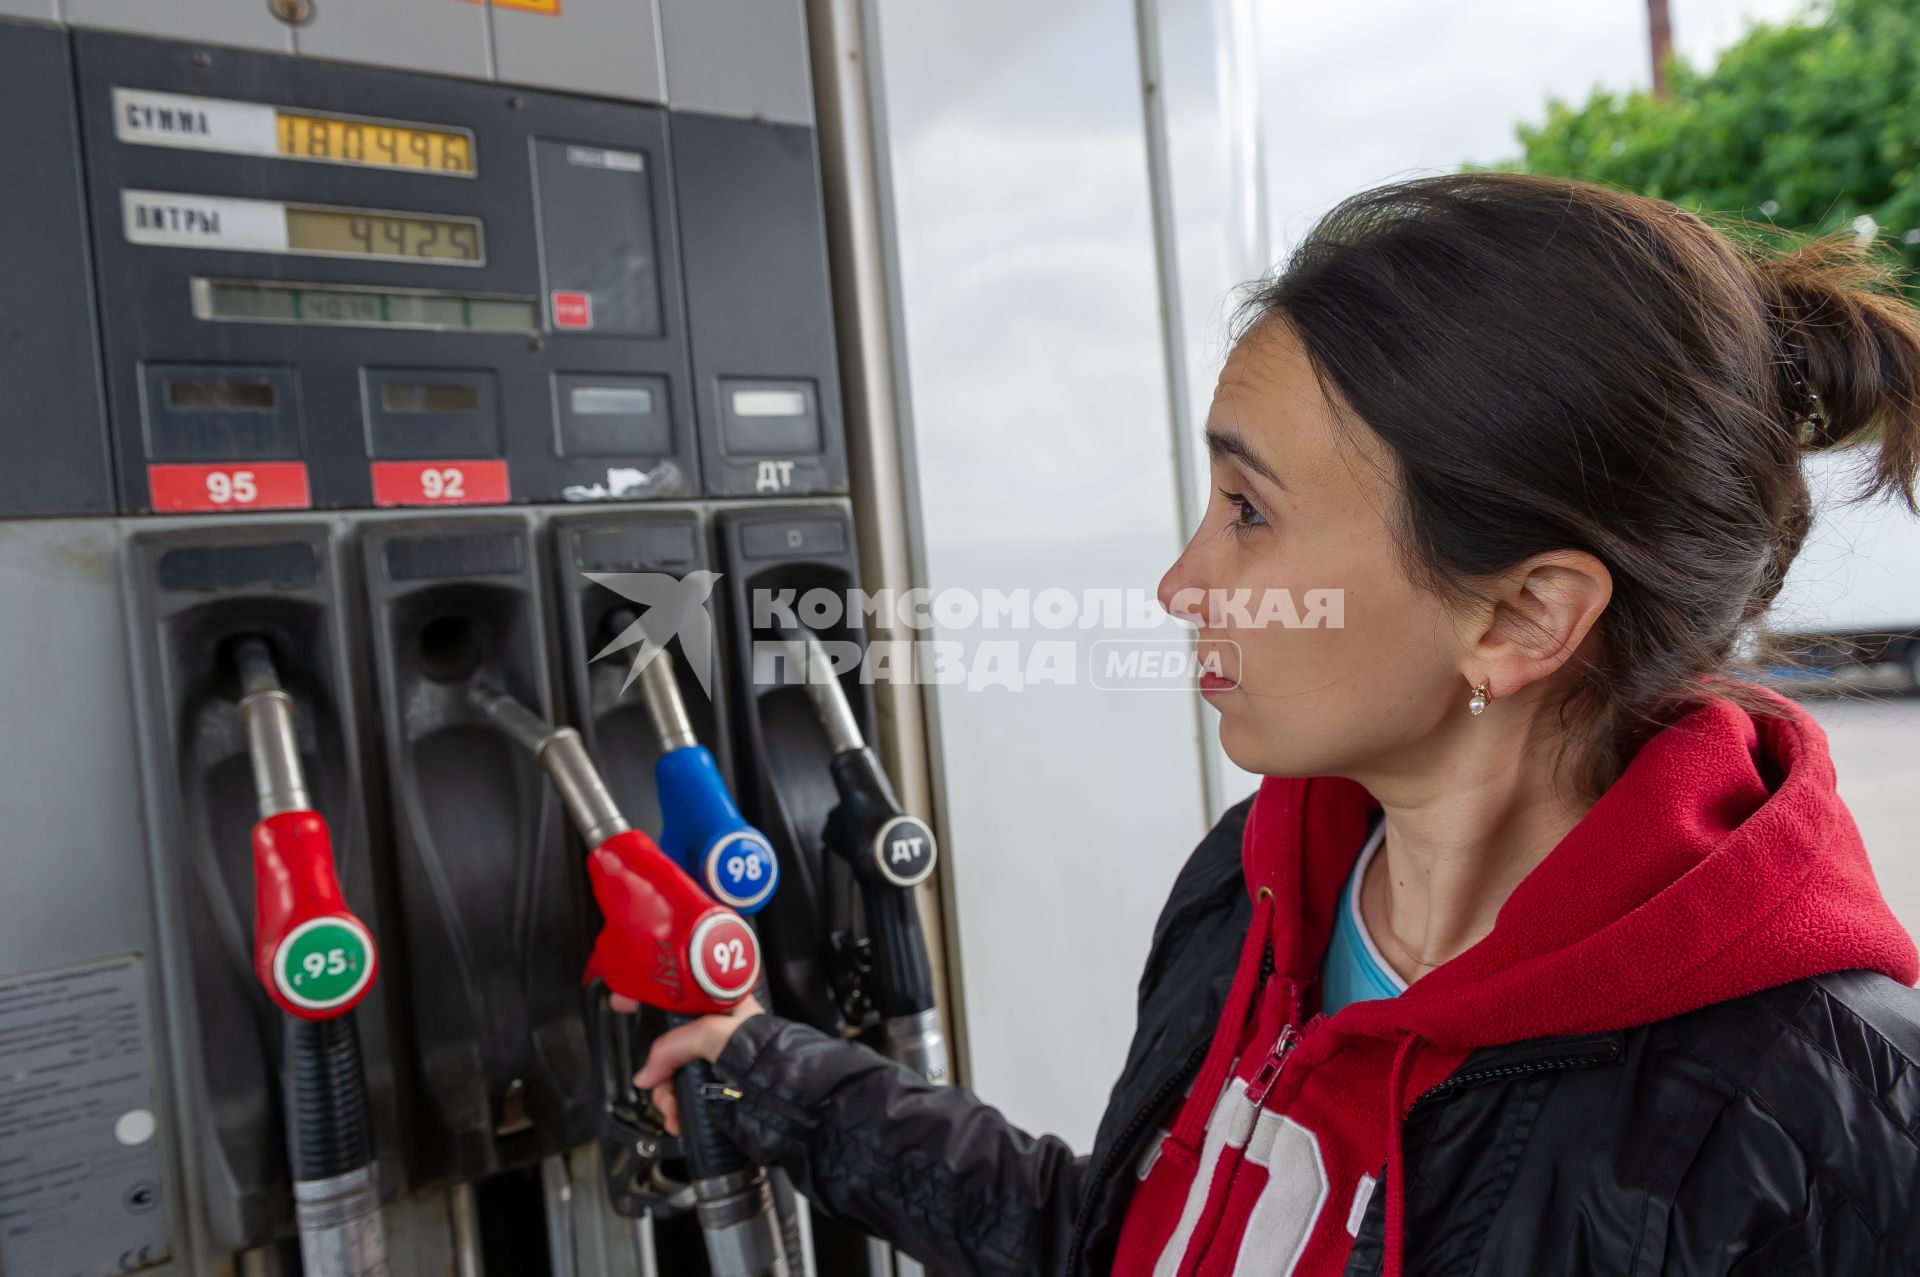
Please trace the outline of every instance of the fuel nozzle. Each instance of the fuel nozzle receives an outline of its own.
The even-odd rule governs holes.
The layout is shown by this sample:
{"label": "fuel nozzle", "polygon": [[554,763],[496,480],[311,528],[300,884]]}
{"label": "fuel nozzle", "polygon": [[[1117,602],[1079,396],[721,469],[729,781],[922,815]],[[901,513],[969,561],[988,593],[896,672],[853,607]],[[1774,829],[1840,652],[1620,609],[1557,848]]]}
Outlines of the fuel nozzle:
{"label": "fuel nozzle", "polygon": [[862,881],[909,889],[926,881],[936,868],[937,850],[933,832],[921,821],[903,811],[875,754],[868,748],[850,702],[819,639],[808,629],[787,629],[782,635],[834,754],[832,768],[841,803],[831,819],[838,825],[834,842]]}
{"label": "fuel nozzle", "polygon": [[[715,899],[750,917],[769,904],[779,883],[779,862],[770,841],[743,817],[710,751],[699,741],[680,691],[671,654],[662,647],[647,658],[638,675],[640,696],[652,725],[660,756],[655,766],[655,784],[663,820],[659,843],[662,849],[705,886]],[[636,618],[631,610],[619,607],[606,618],[610,626],[625,630]]]}
{"label": "fuel nozzle", "polygon": [[372,988],[379,961],[371,933],[348,908],[340,888],[328,825],[312,804],[301,766],[293,699],[282,686],[269,644],[259,636],[244,636],[231,650],[241,689],[240,703],[260,818],[253,830],[255,972],[268,995],[285,1011],[286,1127],[296,1220],[305,1271],[352,1277],[386,1277],[388,1266],[364,1067],[352,1010]]}
{"label": "fuel nozzle", "polygon": [[715,903],[647,835],[632,828],[618,809],[575,729],[551,724],[503,690],[478,682],[469,686],[468,702],[481,716],[531,752],[553,782],[577,830],[590,848],[588,869],[594,895],[605,920],[587,967],[587,980],[603,979],[611,991],[643,1003],[686,1015],[726,1011],[752,990],[759,972],[758,940],[734,910]]}
{"label": "fuel nozzle", "polygon": [[232,647],[241,689],[240,707],[255,786],[259,819],[253,830],[256,974],[271,998],[290,1014],[309,1020],[332,1019],[350,1010],[369,992],[379,964],[371,932],[347,906],[338,880],[329,827],[314,806],[305,783],[295,725],[294,702],[281,684],[269,645],[259,636],[245,636]]}
{"label": "fuel nozzle", "polygon": [[[669,1012],[670,1022],[731,1007],[751,991],[759,975],[759,950],[754,933],[734,910],[708,899],[678,863],[624,819],[575,729],[550,724],[503,690],[477,683],[469,687],[468,701],[482,716],[532,752],[559,792],[574,824],[590,847],[589,876],[605,922],[588,965],[586,980],[603,979],[611,991]],[[683,1130],[696,1214],[706,1238],[710,1268],[716,1277],[790,1277],[791,1270],[765,1173],[719,1132],[707,1110],[710,1067],[696,1061],[683,1068],[678,1082]],[[688,990],[679,973],[690,970],[698,992]],[[645,1159],[635,1156],[635,1166],[622,1172],[630,1180]]]}
{"label": "fuel nozzle", "polygon": [[828,767],[840,801],[828,818],[823,837],[827,848],[845,860],[861,889],[873,962],[872,998],[883,1019],[889,1054],[935,1082],[948,1080],[948,1054],[939,1021],[929,956],[912,889],[928,879],[936,867],[937,847],[931,828],[903,810],[875,753],[867,746],[857,718],[823,645],[809,628],[783,628],[792,670],[797,670],[834,756]]}

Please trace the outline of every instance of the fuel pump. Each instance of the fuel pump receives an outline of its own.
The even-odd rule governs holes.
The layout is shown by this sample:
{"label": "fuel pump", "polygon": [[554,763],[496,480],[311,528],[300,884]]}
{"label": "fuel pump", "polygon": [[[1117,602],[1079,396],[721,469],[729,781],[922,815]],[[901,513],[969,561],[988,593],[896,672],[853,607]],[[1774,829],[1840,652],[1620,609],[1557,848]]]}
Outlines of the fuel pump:
{"label": "fuel pump", "polygon": [[932,1081],[949,1081],[949,1056],[940,1024],[930,961],[913,891],[933,874],[938,851],[929,826],[902,810],[879,760],[867,745],[851,705],[820,642],[808,629],[783,629],[793,667],[798,669],[833,754],[828,768],[840,801],[828,817],[822,839],[826,848],[846,863],[860,888],[867,930],[866,970],[858,972],[859,987],[846,991],[850,1001],[870,1000],[881,1018],[887,1054]]}
{"label": "fuel pump", "polygon": [[[551,779],[589,851],[589,874],[595,898],[606,920],[586,972],[626,998],[667,1011],[672,1022],[727,1009],[751,992],[760,975],[757,937],[735,911],[704,896],[691,878],[645,834],[632,828],[619,811],[575,730],[547,723],[510,696],[480,683],[470,689],[469,701],[486,718],[532,752]],[[791,1271],[767,1176],[714,1129],[706,1106],[726,1096],[706,1067],[689,1067],[677,1078],[682,1130],[695,1204],[714,1277],[788,1277]],[[737,880],[751,881],[743,865]]]}
{"label": "fuel pump", "polygon": [[246,637],[233,648],[242,691],[240,706],[260,814],[253,831],[255,912],[255,971],[267,994],[286,1013],[284,1032],[286,1139],[305,1277],[387,1277],[388,1267],[367,1086],[353,1009],[372,988],[379,963],[371,932],[347,907],[336,873],[329,828],[307,793],[294,731],[293,702],[281,686],[268,644],[258,637]]}

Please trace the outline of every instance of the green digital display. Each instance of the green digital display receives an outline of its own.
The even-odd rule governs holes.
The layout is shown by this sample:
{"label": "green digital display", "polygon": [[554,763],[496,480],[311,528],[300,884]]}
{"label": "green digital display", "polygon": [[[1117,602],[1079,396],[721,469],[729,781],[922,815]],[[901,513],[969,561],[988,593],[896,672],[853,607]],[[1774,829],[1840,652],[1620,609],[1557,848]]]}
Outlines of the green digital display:
{"label": "green digital display", "polygon": [[534,299],[424,290],[383,290],[330,285],[300,285],[271,282],[196,278],[192,283],[195,316],[215,320],[514,333],[537,332],[540,327],[540,311]]}

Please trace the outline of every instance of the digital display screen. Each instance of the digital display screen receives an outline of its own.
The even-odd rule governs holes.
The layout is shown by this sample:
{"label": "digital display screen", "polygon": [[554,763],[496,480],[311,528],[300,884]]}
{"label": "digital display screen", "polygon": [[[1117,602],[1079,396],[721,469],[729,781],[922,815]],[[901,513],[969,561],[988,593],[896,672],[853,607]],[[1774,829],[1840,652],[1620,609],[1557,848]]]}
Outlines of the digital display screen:
{"label": "digital display screen", "polygon": [[193,309],[197,319],[427,329],[482,332],[525,333],[540,331],[540,311],[534,299],[429,291],[367,289],[332,285],[301,285],[272,282],[196,278],[192,281]]}
{"label": "digital display screen", "polygon": [[650,415],[654,409],[654,397],[650,390],[642,387],[595,386],[575,386],[569,392],[569,406],[573,413],[583,415]]}
{"label": "digital display screen", "polygon": [[385,212],[379,213],[289,204],[286,208],[286,231],[289,251],[373,257],[430,258],[478,264],[484,260],[481,225],[476,219],[435,217]]}
{"label": "digital display screen", "polygon": [[481,406],[479,389],[474,385],[453,383],[416,383],[389,381],[380,384],[383,411],[396,414],[420,414],[450,412],[478,412]]}
{"label": "digital display screen", "polygon": [[131,144],[393,169],[458,177],[475,177],[477,170],[473,132],[463,128],[277,106],[262,103],[114,86],[111,93],[116,139]]}
{"label": "digital display screen", "polygon": [[279,155],[295,158],[471,175],[475,172],[471,134],[406,125],[391,122],[276,111],[275,122]]}
{"label": "digital display screen", "polygon": [[806,395],[798,391],[780,390],[737,390],[732,395],[733,410],[740,417],[782,417],[803,415],[807,409]]}
{"label": "digital display screen", "polygon": [[170,379],[165,382],[167,406],[174,411],[206,411],[229,412],[241,411],[268,412],[276,408],[277,396],[272,382],[200,379]]}

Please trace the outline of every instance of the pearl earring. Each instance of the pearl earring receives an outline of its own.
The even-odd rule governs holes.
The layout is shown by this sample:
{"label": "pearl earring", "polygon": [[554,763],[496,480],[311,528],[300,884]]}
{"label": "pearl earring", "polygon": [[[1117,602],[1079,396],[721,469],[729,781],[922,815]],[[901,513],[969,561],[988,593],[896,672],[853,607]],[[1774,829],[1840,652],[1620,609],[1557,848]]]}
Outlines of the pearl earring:
{"label": "pearl earring", "polygon": [[1472,696],[1467,705],[1470,715],[1477,716],[1481,714],[1493,697],[1486,681],[1483,679],[1472,688]]}

